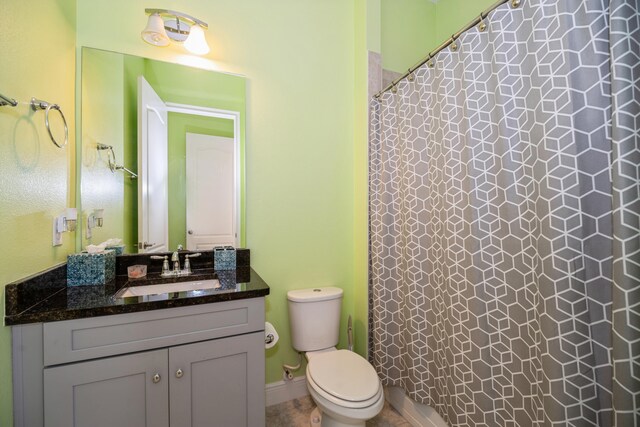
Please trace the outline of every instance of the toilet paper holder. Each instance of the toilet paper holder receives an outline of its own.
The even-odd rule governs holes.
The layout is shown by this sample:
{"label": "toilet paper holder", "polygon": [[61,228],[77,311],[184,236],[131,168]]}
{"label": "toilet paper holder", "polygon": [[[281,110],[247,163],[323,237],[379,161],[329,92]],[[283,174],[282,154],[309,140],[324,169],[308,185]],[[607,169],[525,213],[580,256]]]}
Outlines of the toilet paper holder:
{"label": "toilet paper holder", "polygon": [[279,340],[278,332],[273,325],[269,322],[265,322],[265,329],[264,334],[265,346],[266,350],[275,346]]}
{"label": "toilet paper holder", "polygon": [[271,333],[270,333],[266,335],[265,340],[265,344],[271,344],[275,339],[274,335]]}

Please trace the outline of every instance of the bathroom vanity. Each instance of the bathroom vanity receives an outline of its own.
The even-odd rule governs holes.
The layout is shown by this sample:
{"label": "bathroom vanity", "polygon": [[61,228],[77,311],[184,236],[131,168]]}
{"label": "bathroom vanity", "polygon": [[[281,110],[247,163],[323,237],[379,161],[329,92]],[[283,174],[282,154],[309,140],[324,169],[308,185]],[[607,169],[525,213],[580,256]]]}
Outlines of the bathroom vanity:
{"label": "bathroom vanity", "polygon": [[[202,271],[189,280],[217,277],[221,288],[128,298],[116,298],[117,291],[132,284],[121,276],[113,283],[102,286],[56,287],[67,271],[63,265],[21,283],[7,286],[7,325],[12,325],[13,345],[14,422],[16,427],[125,426],[264,426],[264,368],[264,298],[270,289],[250,267],[224,272]],[[137,280],[136,285],[145,285]]]}

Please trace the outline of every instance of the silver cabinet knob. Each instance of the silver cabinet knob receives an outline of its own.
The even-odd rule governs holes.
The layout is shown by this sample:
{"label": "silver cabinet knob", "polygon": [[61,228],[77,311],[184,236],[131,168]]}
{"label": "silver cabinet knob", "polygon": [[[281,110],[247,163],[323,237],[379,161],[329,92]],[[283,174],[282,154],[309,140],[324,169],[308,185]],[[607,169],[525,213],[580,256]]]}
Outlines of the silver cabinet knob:
{"label": "silver cabinet knob", "polygon": [[161,376],[160,375],[156,373],[152,378],[153,383],[156,383],[160,382],[161,378]]}
{"label": "silver cabinet knob", "polygon": [[193,230],[188,230],[188,234],[191,235],[193,234]]}
{"label": "silver cabinet knob", "polygon": [[183,375],[184,374],[182,370],[180,369],[178,369],[175,374],[177,378],[181,378]]}

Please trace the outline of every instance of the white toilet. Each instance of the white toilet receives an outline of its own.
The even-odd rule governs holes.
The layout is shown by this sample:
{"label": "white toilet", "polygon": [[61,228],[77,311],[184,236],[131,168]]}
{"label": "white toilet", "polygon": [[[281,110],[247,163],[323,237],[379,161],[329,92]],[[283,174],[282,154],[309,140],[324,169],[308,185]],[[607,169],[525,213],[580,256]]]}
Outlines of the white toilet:
{"label": "white toilet", "polygon": [[373,367],[363,358],[354,352],[335,349],[339,336],[340,314],[343,289],[332,287],[291,290],[287,295],[293,348],[300,352],[304,352],[308,362],[306,372],[307,385],[311,396],[321,412],[321,427],[365,426],[366,420],[373,418],[382,410],[384,403],[383,387]]}

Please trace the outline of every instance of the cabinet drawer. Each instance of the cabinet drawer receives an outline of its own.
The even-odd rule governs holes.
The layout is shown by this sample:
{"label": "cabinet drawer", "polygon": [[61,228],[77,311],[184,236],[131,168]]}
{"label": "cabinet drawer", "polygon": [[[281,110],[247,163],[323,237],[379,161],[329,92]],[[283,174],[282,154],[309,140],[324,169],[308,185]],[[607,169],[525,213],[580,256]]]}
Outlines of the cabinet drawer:
{"label": "cabinet drawer", "polygon": [[48,366],[77,361],[164,347],[264,330],[264,298],[248,299],[142,312],[47,323],[43,326],[44,365]]}

